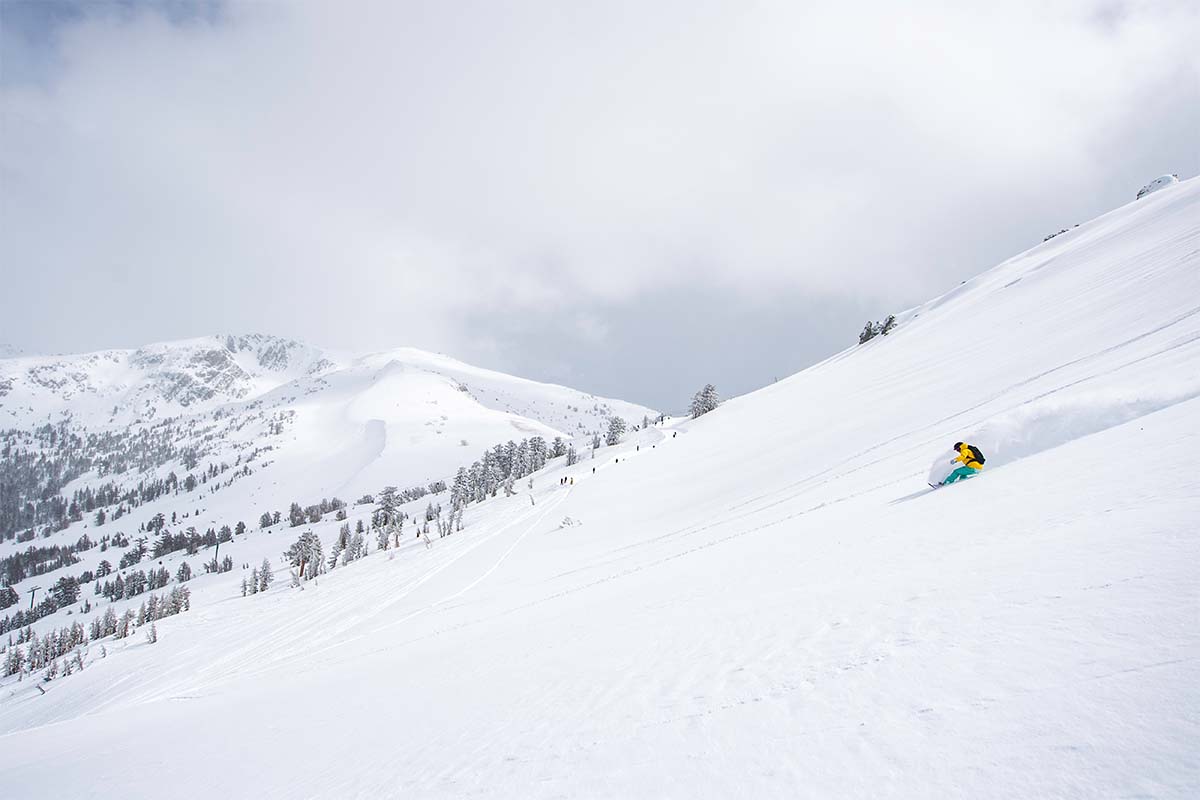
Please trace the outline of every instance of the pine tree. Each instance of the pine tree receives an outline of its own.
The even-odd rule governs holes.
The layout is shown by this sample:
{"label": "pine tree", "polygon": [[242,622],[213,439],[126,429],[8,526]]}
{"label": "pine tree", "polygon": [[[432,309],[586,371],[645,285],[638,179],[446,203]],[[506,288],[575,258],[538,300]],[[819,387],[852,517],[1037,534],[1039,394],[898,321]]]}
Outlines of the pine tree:
{"label": "pine tree", "polygon": [[610,446],[619,444],[626,431],[626,422],[619,415],[610,417],[607,431],[605,439],[605,443]]}
{"label": "pine tree", "polygon": [[861,345],[874,338],[880,333],[880,329],[877,323],[868,321],[865,326],[859,337],[859,344]]}
{"label": "pine tree", "polygon": [[508,478],[518,478],[523,477],[531,472],[530,453],[529,443],[527,439],[523,439],[517,449],[511,469],[505,477]]}
{"label": "pine tree", "polygon": [[268,559],[265,556],[259,569],[259,591],[267,591],[274,578],[272,568]]}
{"label": "pine tree", "polygon": [[888,335],[890,331],[896,327],[896,320],[894,315],[889,314],[880,327],[879,330],[880,335]]}
{"label": "pine tree", "polygon": [[119,626],[119,622],[115,612],[110,606],[106,611],[103,618],[103,629],[102,638],[116,633]]}
{"label": "pine tree", "polygon": [[535,472],[542,469],[545,465],[548,455],[548,449],[544,438],[540,436],[534,436],[529,439],[529,460],[530,472]]}
{"label": "pine tree", "polygon": [[517,456],[518,447],[514,441],[510,440],[505,444],[502,450],[498,445],[493,451],[494,458],[502,477],[512,473]]}
{"label": "pine tree", "polygon": [[466,468],[460,467],[456,474],[451,490],[450,503],[452,511],[457,511],[465,507],[470,500],[469,478]]}
{"label": "pine tree", "polygon": [[692,418],[695,419],[716,409],[720,404],[719,397],[715,386],[711,383],[706,385],[694,395],[689,408],[689,412]]}
{"label": "pine tree", "polygon": [[351,538],[349,547],[347,548],[345,561],[346,563],[361,558],[366,555],[366,543],[363,536],[356,533]]}
{"label": "pine tree", "polygon": [[25,656],[23,650],[18,646],[9,644],[5,660],[4,671],[5,676],[17,675],[23,669],[25,661]]}
{"label": "pine tree", "polygon": [[296,577],[300,580],[308,580],[315,577],[325,570],[323,552],[320,540],[312,531],[306,531],[294,542],[284,554],[288,564],[297,569]]}
{"label": "pine tree", "polygon": [[387,486],[381,492],[377,508],[379,514],[383,525],[389,524],[396,513],[399,503],[397,495],[397,488],[394,486]]}

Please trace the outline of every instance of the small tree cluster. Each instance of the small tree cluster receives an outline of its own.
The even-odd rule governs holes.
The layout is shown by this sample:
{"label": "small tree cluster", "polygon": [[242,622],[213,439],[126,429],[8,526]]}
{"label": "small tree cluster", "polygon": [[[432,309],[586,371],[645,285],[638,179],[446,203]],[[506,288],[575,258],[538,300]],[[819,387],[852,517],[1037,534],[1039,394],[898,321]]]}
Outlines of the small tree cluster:
{"label": "small tree cluster", "polygon": [[328,562],[328,568],[333,569],[340,563],[345,565],[361,558],[367,554],[366,541],[361,531],[352,532],[349,524],[342,524],[331,548],[331,552]]}
{"label": "small tree cluster", "polygon": [[28,630],[22,640],[29,643],[23,650],[17,643],[7,648],[4,671],[6,675],[18,674],[23,669],[32,672],[49,666],[81,645],[87,643],[87,634],[83,625],[77,622],[58,630],[50,630],[40,637]]}
{"label": "small tree cluster", "polygon": [[896,327],[895,315],[890,315],[881,323],[868,321],[865,326],[859,337],[859,345],[863,344],[879,335],[886,335]]}
{"label": "small tree cluster", "polygon": [[689,409],[690,416],[695,419],[718,408],[720,404],[720,400],[715,386],[711,383],[706,385],[694,395],[690,404]]}
{"label": "small tree cluster", "polygon": [[[60,674],[68,675],[84,668],[81,649],[89,640],[94,641],[110,636],[124,638],[131,634],[136,627],[150,623],[154,641],[158,638],[154,621],[190,610],[190,591],[185,587],[176,587],[166,594],[149,596],[136,613],[131,609],[118,616],[110,606],[104,614],[93,618],[88,629],[78,622],[57,630],[50,630],[40,637],[26,628],[16,642],[7,646],[4,662],[4,675],[13,675],[24,671],[30,673],[43,668],[47,669],[47,679],[52,679]],[[60,667],[58,661],[70,656]]]}
{"label": "small tree cluster", "polygon": [[165,567],[160,567],[147,573],[140,570],[131,570],[124,576],[119,574],[111,581],[106,580],[100,587],[99,594],[112,601],[132,598],[146,591],[164,587],[170,582],[170,575]]}
{"label": "small tree cluster", "polygon": [[264,557],[261,565],[253,570],[249,579],[243,578],[242,583],[242,592],[243,596],[256,594],[267,590],[272,582],[274,577],[272,568],[268,559]]}
{"label": "small tree cluster", "polygon": [[430,504],[426,512],[426,530],[429,522],[436,522],[439,534],[443,536],[456,530],[461,530],[463,509],[471,502],[481,502],[488,497],[494,497],[503,489],[507,497],[515,493],[515,481],[529,476],[544,467],[548,459],[560,454],[567,455],[570,449],[560,437],[556,439],[553,447],[549,447],[542,436],[534,436],[517,443],[511,440],[504,445],[498,445],[487,451],[469,467],[460,467],[450,487],[450,508],[448,516],[443,516],[441,505]]}
{"label": "small tree cluster", "polygon": [[213,559],[203,564],[206,573],[214,574],[220,574],[231,571],[234,567],[234,563],[231,557],[227,556],[219,561],[214,554]]}

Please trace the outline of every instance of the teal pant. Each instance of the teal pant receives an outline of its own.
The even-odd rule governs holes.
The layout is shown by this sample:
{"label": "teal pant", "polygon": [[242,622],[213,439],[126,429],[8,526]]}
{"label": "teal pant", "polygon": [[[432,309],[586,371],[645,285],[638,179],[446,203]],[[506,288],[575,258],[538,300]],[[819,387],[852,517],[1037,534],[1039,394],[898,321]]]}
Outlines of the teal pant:
{"label": "teal pant", "polygon": [[943,485],[948,485],[958,480],[970,478],[978,474],[978,470],[972,468],[967,466],[960,466],[953,471],[943,480]]}

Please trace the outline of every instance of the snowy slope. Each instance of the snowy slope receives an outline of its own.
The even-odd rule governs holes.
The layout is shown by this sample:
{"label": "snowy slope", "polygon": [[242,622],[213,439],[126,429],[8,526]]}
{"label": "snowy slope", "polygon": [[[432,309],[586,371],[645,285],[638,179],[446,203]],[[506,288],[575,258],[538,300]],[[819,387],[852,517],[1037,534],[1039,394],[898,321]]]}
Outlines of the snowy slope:
{"label": "snowy slope", "polygon": [[[901,317],[898,329],[677,428],[652,428],[571,468],[554,463],[529,492],[472,506],[461,535],[370,556],[296,590],[279,584],[263,596],[237,597],[238,572],[206,581],[191,612],[159,622],[161,641],[110,643],[108,657],[39,691],[29,681],[0,683],[0,765],[7,793],[21,797],[194,797],[1195,797],[1200,789],[1200,624],[1200,462],[1200,180],[1172,185],[1029,250]],[[974,442],[989,456],[983,477],[934,493],[923,484],[928,462],[959,438]]]}

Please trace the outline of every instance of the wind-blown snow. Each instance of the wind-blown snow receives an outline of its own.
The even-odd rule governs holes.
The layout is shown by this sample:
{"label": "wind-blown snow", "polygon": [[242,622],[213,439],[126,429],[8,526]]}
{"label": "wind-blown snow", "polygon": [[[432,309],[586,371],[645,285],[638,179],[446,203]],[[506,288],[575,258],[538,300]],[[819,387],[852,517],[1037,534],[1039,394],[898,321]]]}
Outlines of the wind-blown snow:
{"label": "wind-blown snow", "polygon": [[[689,423],[646,431],[569,469],[556,462],[524,493],[471,507],[465,530],[428,548],[416,543],[354,563],[298,590],[279,585],[263,596],[234,598],[237,573],[206,581],[191,612],[159,623],[159,643],[131,642],[40,694],[27,683],[0,686],[0,773],[12,797],[501,797],[1194,797],[1200,790],[1200,625],[1200,477],[1200,180],[1137,201],[1033,248],[903,316],[899,328]],[[982,476],[936,492],[924,486],[929,461],[958,439],[978,444],[989,458]],[[380,398],[354,391],[364,406],[346,413],[358,420],[381,418]],[[355,442],[363,459],[394,441],[369,432]],[[236,544],[239,561],[262,556],[260,537]],[[409,381],[404,370],[379,379]]]}

